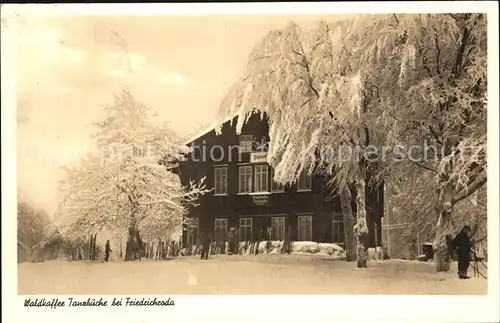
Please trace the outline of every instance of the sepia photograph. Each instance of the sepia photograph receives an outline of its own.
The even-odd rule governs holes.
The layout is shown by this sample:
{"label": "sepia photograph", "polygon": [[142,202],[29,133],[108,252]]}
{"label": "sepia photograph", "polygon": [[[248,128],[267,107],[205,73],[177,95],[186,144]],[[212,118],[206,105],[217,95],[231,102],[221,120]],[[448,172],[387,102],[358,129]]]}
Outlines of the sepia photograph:
{"label": "sepia photograph", "polygon": [[[16,289],[26,307],[61,306],[47,294],[63,299],[80,294],[82,302],[70,297],[69,306],[97,306],[101,296],[118,295],[127,307],[174,301],[176,295],[488,295],[488,273],[498,276],[488,263],[489,257],[498,257],[498,231],[488,232],[489,216],[498,217],[498,164],[491,165],[487,122],[493,107],[488,99],[489,59],[490,25],[498,30],[498,8],[493,20],[484,12],[432,12],[424,5],[415,12],[356,13],[210,14],[187,15],[86,13],[73,14],[21,13],[2,16],[2,35],[15,24],[15,122],[17,177],[17,199],[17,254],[9,247],[17,265]],[[140,295],[167,295],[162,300]],[[498,157],[498,127],[494,138]],[[492,180],[490,167],[497,169]]]}

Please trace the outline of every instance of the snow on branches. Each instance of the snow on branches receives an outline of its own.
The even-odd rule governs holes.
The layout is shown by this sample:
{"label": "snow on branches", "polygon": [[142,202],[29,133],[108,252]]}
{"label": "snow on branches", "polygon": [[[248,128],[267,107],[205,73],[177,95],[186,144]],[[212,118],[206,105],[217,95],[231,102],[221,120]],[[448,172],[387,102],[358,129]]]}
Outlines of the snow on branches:
{"label": "snow on branches", "polygon": [[[421,168],[439,173],[445,172],[446,176],[437,176],[441,186],[450,183],[455,188],[454,200],[459,200],[482,185],[486,179],[486,17],[481,14],[409,14],[405,15],[361,15],[356,19],[331,23],[322,22],[314,29],[305,32],[292,23],[283,29],[270,32],[254,49],[250,56],[247,73],[232,89],[221,105],[219,120],[224,120],[227,115],[239,115],[237,130],[240,130],[246,116],[257,111],[265,112],[269,116],[270,130],[270,143],[268,161],[276,168],[275,181],[286,183],[294,181],[302,170],[311,172],[315,166],[345,183],[358,172],[360,153],[366,158],[366,146],[375,146],[378,156],[389,149],[385,159],[370,164],[374,172],[384,176],[400,164],[409,162],[408,158],[392,158],[398,145],[407,153],[409,146],[429,143],[441,151],[417,163]],[[350,151],[350,156],[341,156],[340,146]]]}
{"label": "snow on branches", "polygon": [[[406,174],[403,178],[389,179],[390,184],[387,188],[388,193],[386,197],[387,212],[391,214],[394,222],[403,224],[401,229],[402,233],[399,237],[402,246],[410,246],[416,248],[416,241],[424,242],[431,241],[436,232],[436,226],[437,218],[434,210],[435,204],[435,182],[431,172],[421,172],[418,166],[414,166]],[[459,202],[452,220],[452,226],[454,234],[458,233],[464,225],[469,225],[473,230],[473,236],[476,240],[480,240],[486,236],[487,225],[486,190],[486,185],[476,191],[476,193]]]}
{"label": "snow on branches", "polygon": [[[448,235],[452,206],[473,193],[486,182],[486,129],[487,55],[486,18],[484,14],[393,14],[389,15],[361,15],[354,19],[332,23],[320,22],[316,28],[305,32],[292,22],[285,29],[272,31],[255,47],[250,56],[246,75],[236,83],[221,104],[219,120],[238,115],[238,132],[248,115],[257,111],[267,113],[270,126],[270,139],[268,161],[275,169],[275,181],[285,184],[294,182],[302,171],[311,172],[315,170],[332,177],[338,191],[346,185],[356,183],[368,173],[373,181],[384,179],[389,173],[403,172],[409,163],[431,173],[435,176],[436,208],[446,219],[437,223],[447,223],[439,235],[440,239]],[[424,151],[420,159],[415,161],[414,146],[420,147],[429,145],[434,152]]]}
{"label": "snow on branches", "polygon": [[106,107],[106,118],[97,124],[98,130],[95,137],[99,154],[90,154],[76,167],[66,169],[67,178],[59,185],[64,201],[63,214],[66,224],[66,233],[74,235],[83,235],[104,229],[124,231],[130,226],[142,228],[151,239],[168,235],[169,231],[180,227],[188,205],[196,205],[197,198],[206,192],[202,179],[199,184],[192,182],[189,187],[182,186],[179,177],[175,172],[178,161],[183,160],[187,148],[179,143],[173,133],[165,126],[155,126],[150,123],[151,110],[135,100],[128,91],[124,90],[120,95],[115,96],[114,104]]}
{"label": "snow on branches", "polygon": [[[231,92],[223,103],[220,111],[222,119],[228,114],[239,114],[237,130],[240,131],[245,116],[257,110],[263,111],[269,116],[270,130],[270,142],[268,160],[276,169],[275,179],[282,183],[293,183],[302,171],[311,172],[320,165],[326,173],[344,181],[349,179],[348,173],[357,169],[357,150],[361,144],[366,144],[366,136],[363,125],[376,114],[368,114],[365,107],[366,77],[358,71],[354,71],[344,63],[340,64],[345,50],[332,40],[349,25],[344,22],[332,26],[322,21],[317,28],[309,32],[304,32],[296,25],[292,23],[283,30],[270,32],[251,54],[246,77],[239,82],[240,86]],[[342,145],[347,148],[346,153],[351,155],[340,159],[337,148]],[[340,169],[346,173],[339,173]]]}

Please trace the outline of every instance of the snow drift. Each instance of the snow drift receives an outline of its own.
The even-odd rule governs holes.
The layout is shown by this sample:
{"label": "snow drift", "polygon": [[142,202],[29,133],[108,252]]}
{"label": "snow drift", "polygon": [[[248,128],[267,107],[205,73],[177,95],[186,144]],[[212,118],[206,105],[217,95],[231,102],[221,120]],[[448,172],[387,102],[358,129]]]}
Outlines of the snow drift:
{"label": "snow drift", "polygon": [[[311,254],[328,256],[332,256],[341,259],[345,257],[344,249],[336,244],[332,243],[320,243],[309,241],[300,241],[298,242],[292,242],[292,254]],[[241,255],[270,254],[281,254],[284,242],[282,241],[262,241],[258,243],[244,242],[240,242],[238,252]],[[191,255],[198,254],[201,250],[201,246],[192,246]],[[188,255],[188,250],[185,248],[181,250],[181,255]],[[226,242],[226,251],[229,245]]]}

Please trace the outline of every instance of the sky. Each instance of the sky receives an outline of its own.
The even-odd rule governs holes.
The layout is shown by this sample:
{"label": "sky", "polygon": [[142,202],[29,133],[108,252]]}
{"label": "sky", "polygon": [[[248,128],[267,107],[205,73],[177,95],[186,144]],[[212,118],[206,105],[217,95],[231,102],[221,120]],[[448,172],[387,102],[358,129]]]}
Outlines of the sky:
{"label": "sky", "polygon": [[65,178],[61,166],[74,164],[93,147],[91,135],[95,129],[92,124],[101,118],[103,105],[112,103],[112,95],[125,86],[129,87],[136,99],[150,106],[158,113],[157,122],[167,121],[172,129],[180,136],[186,136],[213,122],[220,102],[232,84],[244,74],[248,56],[253,47],[271,29],[282,28],[291,20],[308,27],[323,19],[338,19],[340,15],[278,16],[247,15],[167,16],[49,16],[30,17],[19,15],[18,20],[17,52],[18,186],[21,198],[53,215],[59,204],[58,182]]}

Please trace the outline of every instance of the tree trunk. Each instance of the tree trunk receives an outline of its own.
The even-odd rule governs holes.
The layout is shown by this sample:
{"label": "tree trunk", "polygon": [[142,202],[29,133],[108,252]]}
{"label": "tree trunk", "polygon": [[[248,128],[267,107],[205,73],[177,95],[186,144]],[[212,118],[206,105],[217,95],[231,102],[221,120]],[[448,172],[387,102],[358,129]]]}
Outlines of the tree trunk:
{"label": "tree trunk", "polygon": [[440,213],[438,223],[436,227],[436,238],[434,242],[434,250],[435,254],[436,268],[437,272],[448,272],[450,269],[450,244],[452,239],[451,226],[451,216],[445,210],[441,210]]}
{"label": "tree trunk", "polygon": [[161,258],[161,238],[159,238],[156,251],[156,260],[160,260]]}
{"label": "tree trunk", "polygon": [[145,256],[144,249],[144,244],[141,237],[139,229],[136,226],[136,232],[135,230],[136,238],[137,255],[139,259],[140,260]]}
{"label": "tree trunk", "polygon": [[418,255],[417,254],[417,244],[415,240],[412,240],[409,245],[408,252],[409,250],[409,260],[416,260]]}
{"label": "tree trunk", "polygon": [[141,258],[142,249],[142,245],[138,229],[137,212],[138,214],[139,205],[134,191],[127,192],[129,202],[131,203],[130,219],[130,223],[128,231],[128,238],[126,256],[126,260],[136,260],[137,258]]}
{"label": "tree trunk", "polygon": [[136,239],[135,241],[136,236],[135,231],[135,227],[130,225],[129,229],[129,233],[127,241],[126,253],[125,257],[125,261],[128,261],[135,260],[137,247],[136,246]]}
{"label": "tree trunk", "polygon": [[357,215],[357,222],[354,228],[354,232],[356,239],[357,266],[359,268],[367,268],[367,258],[365,242],[368,232],[368,228],[366,218],[366,186],[365,179],[360,177],[356,181],[356,193]]}
{"label": "tree trunk", "polygon": [[436,271],[441,272],[447,272],[450,270],[451,254],[452,249],[451,246],[452,236],[451,213],[451,207],[446,206],[438,207],[438,221],[436,225],[436,237],[434,241],[434,252],[436,263]]}
{"label": "tree trunk", "polygon": [[451,260],[450,257],[452,249],[451,247],[452,237],[452,223],[451,219],[453,210],[452,195],[453,189],[450,185],[446,185],[439,194],[439,200],[436,209],[438,218],[436,226],[436,237],[433,245],[437,272],[446,272],[450,270],[450,264]]}
{"label": "tree trunk", "polygon": [[344,236],[346,256],[346,261],[356,261],[356,244],[354,236],[354,218],[352,213],[351,202],[352,197],[351,192],[347,185],[341,190],[340,197],[341,207],[343,215],[344,227]]}

